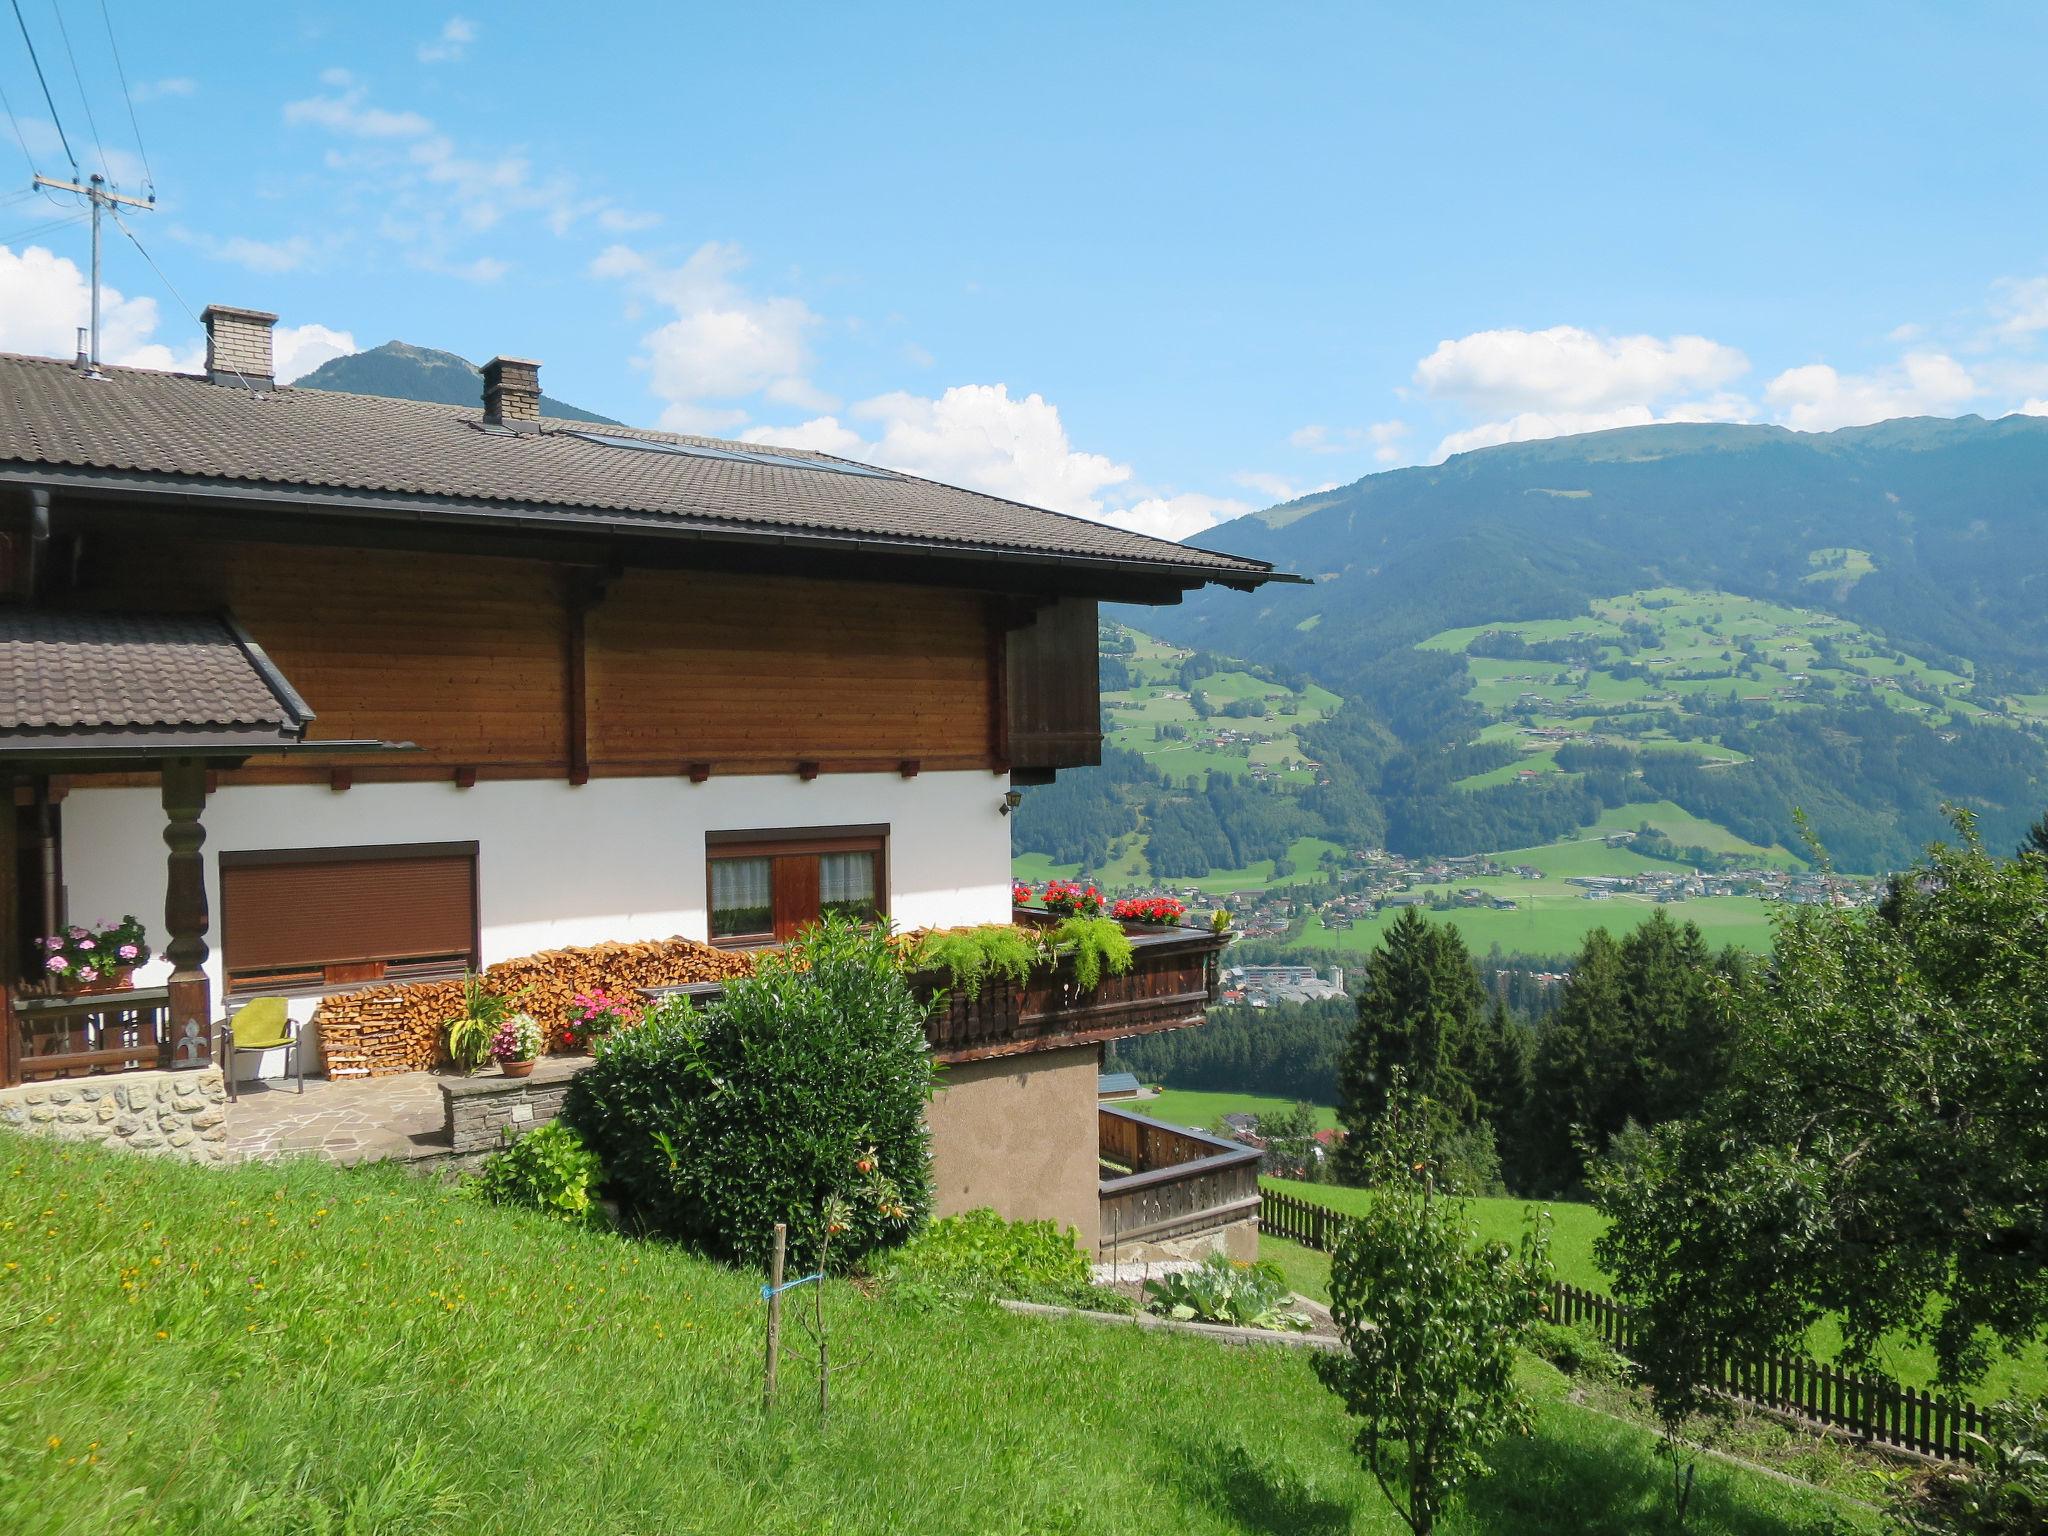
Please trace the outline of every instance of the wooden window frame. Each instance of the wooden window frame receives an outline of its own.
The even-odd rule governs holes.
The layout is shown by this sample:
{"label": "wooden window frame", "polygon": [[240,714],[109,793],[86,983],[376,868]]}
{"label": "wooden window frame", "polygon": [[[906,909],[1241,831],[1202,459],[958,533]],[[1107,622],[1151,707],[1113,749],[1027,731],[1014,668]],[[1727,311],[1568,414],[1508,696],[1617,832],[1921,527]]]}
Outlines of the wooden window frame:
{"label": "wooden window frame", "polygon": [[890,913],[889,852],[889,823],[849,825],[707,831],[705,864],[706,930],[708,941],[720,949],[750,949],[771,947],[785,941],[771,931],[758,934],[719,936],[713,935],[712,866],[721,860],[763,857],[771,858],[850,852],[872,853],[875,861],[875,909],[878,917],[886,918]]}
{"label": "wooden window frame", "polygon": [[[323,996],[391,982],[436,979],[480,968],[481,944],[480,841],[457,841],[356,845],[224,851],[216,855],[222,908],[220,958],[224,1000],[263,995],[296,997]],[[466,858],[469,870],[471,927],[469,949],[461,971],[403,972],[350,982],[248,982],[237,986],[229,967],[232,916],[226,898],[228,871],[238,868],[427,858]]]}

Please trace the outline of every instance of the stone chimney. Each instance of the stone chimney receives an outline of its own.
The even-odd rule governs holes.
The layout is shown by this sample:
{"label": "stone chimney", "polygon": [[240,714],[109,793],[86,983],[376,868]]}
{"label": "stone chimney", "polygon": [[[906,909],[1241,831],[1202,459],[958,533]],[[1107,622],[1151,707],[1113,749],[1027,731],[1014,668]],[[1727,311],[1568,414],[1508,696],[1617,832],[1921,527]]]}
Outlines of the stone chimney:
{"label": "stone chimney", "polygon": [[531,360],[497,356],[482,366],[484,408],[483,418],[486,425],[521,432],[537,430],[540,418],[539,362]]}
{"label": "stone chimney", "polygon": [[208,336],[206,366],[210,382],[267,391],[275,387],[271,331],[278,317],[271,313],[211,304],[202,312],[201,319]]}

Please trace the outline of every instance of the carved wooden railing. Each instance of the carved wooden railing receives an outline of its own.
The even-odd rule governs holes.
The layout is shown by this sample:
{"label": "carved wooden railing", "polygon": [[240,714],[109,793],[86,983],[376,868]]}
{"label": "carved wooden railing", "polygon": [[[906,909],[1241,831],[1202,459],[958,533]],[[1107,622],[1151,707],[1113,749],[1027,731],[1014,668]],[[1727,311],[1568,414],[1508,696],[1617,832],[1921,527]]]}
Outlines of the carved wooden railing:
{"label": "carved wooden railing", "polygon": [[1188,928],[1149,930],[1132,928],[1133,965],[1123,976],[1104,976],[1093,991],[1082,991],[1074,981],[1071,960],[1040,967],[1022,986],[1002,980],[987,982],[977,997],[946,986],[942,977],[928,973],[912,977],[912,985],[935,1002],[925,1030],[933,1052],[945,1061],[962,1062],[1097,1042],[1201,1024],[1219,989],[1219,956],[1229,936]]}
{"label": "carved wooden railing", "polygon": [[1163,1241],[1216,1230],[1259,1215],[1259,1150],[1189,1129],[1172,1126],[1129,1111],[1103,1105],[1098,1108],[1101,1159],[1108,1169],[1127,1169],[1099,1181],[1100,1242],[1105,1252],[1119,1243]]}
{"label": "carved wooden railing", "polygon": [[12,1083],[171,1066],[169,989],[159,986],[78,997],[14,997],[6,1011],[6,1050],[0,1054],[0,1077]]}
{"label": "carved wooden railing", "polygon": [[[1087,1044],[1201,1024],[1220,987],[1220,955],[1230,936],[1192,928],[1132,929],[1133,965],[1123,976],[1104,976],[1092,992],[1076,986],[1069,959],[1040,966],[1023,985],[991,979],[971,998],[936,972],[913,972],[908,979],[913,989],[931,1004],[924,1031],[933,1054],[946,1063],[960,1063]],[[723,993],[720,982],[642,989],[648,999],[681,994],[708,1003]]]}

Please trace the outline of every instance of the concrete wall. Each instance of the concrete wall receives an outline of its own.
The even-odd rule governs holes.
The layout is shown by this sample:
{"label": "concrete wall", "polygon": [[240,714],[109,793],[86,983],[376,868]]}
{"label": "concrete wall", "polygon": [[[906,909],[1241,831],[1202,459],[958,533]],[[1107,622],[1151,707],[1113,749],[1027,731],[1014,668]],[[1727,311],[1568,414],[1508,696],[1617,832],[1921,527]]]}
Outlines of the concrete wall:
{"label": "concrete wall", "polygon": [[[451,783],[360,784],[342,793],[322,786],[230,786],[210,799],[205,812],[208,895],[217,920],[208,972],[220,992],[218,854],[230,851],[474,840],[479,843],[479,897],[484,964],[554,947],[675,936],[707,938],[706,831],[887,823],[890,912],[900,928],[1007,920],[1010,909],[1009,825],[999,809],[1009,780],[983,771],[920,774],[827,774],[807,783],[791,775],[729,776],[694,785],[684,777],[596,779],[580,787],[559,780],[484,782],[464,791]],[[63,858],[70,912],[77,921],[135,913],[149,925],[152,947],[161,950],[165,862],[159,793],[151,789],[79,789],[63,805]],[[136,978],[147,985],[169,969],[161,960]]]}
{"label": "concrete wall", "polygon": [[927,1114],[934,1155],[937,1214],[947,1215],[987,1205],[1007,1219],[1048,1219],[1076,1229],[1082,1248],[1092,1254],[1097,1244],[1099,1163],[1096,1088],[1101,1048],[1090,1045],[947,1067]]}
{"label": "concrete wall", "polygon": [[225,1084],[218,1068],[169,1072],[149,1071],[47,1081],[0,1090],[0,1126],[64,1140],[92,1142],[208,1163],[221,1161],[225,1151]]}

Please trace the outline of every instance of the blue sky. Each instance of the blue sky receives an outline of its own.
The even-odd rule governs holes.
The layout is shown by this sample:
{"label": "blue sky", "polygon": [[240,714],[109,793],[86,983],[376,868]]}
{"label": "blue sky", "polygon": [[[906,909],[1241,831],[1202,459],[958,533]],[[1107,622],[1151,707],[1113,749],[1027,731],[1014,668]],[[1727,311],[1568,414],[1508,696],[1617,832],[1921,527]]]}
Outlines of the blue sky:
{"label": "blue sky", "polygon": [[[2048,12],[2019,6],[891,7],[156,5],[107,0],[161,206],[129,221],[183,299],[277,310],[284,372],[394,337],[464,353],[539,357],[549,393],[634,423],[818,446],[1175,536],[1310,488],[1496,441],[1666,418],[1763,420],[1815,430],[1909,413],[2048,411],[2048,204],[2040,106]],[[97,0],[23,0],[72,151],[134,191],[144,178]],[[67,210],[7,188],[0,213],[0,348],[66,354],[83,304],[84,225],[41,228]],[[190,367],[199,330],[131,245],[113,234],[108,357]],[[20,37],[0,30],[0,76],[28,153],[0,144],[16,178],[68,169]]]}

